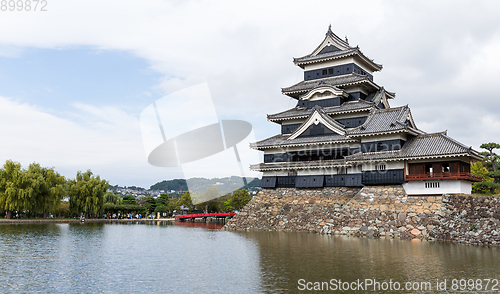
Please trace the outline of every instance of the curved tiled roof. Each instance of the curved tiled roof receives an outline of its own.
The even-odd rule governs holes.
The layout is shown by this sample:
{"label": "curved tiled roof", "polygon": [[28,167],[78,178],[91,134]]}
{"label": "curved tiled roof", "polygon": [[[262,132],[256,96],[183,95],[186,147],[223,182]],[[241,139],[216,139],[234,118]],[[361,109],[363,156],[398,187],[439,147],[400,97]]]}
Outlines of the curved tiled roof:
{"label": "curved tiled roof", "polygon": [[355,128],[350,129],[348,132],[349,135],[357,135],[374,133],[387,132],[392,132],[406,129],[411,126],[409,126],[405,123],[408,118],[410,109],[407,105],[402,107],[393,108],[378,110],[373,110],[364,124]]}
{"label": "curved tiled roof", "polygon": [[367,57],[361,52],[359,48],[355,47],[356,48],[351,48],[346,50],[342,50],[325,53],[319,54],[313,56],[309,55],[299,58],[294,58],[294,63],[299,66],[303,68],[305,64],[307,64],[336,59],[348,56],[356,55],[360,57],[368,66],[372,67],[372,70],[377,71],[382,70],[382,65],[376,63],[372,60]]}
{"label": "curved tiled roof", "polygon": [[276,148],[296,145],[298,146],[302,145],[317,144],[342,143],[345,142],[354,142],[345,136],[335,134],[333,135],[314,136],[306,137],[298,137],[291,140],[287,140],[290,135],[284,135],[280,134],[251,144],[250,146],[255,149],[276,147]]}
{"label": "curved tiled roof", "polygon": [[318,54],[314,56],[308,55],[298,58],[294,58],[294,62],[296,63],[300,62],[304,62],[316,60],[326,58],[333,57],[346,54],[357,51],[357,48],[350,48],[346,50],[341,50],[330,52]]}
{"label": "curved tiled roof", "polygon": [[375,87],[378,87],[374,82],[370,80],[368,76],[355,73],[351,73],[345,75],[313,80],[302,81],[290,87],[282,88],[282,93],[290,96],[294,98],[299,98],[300,93],[304,93],[318,87],[327,85],[328,86],[344,86],[349,84],[366,82],[375,85]]}
{"label": "curved tiled roof", "polygon": [[468,155],[480,160],[481,158],[476,151],[449,137],[445,133],[441,132],[440,133],[426,134],[422,134],[408,140],[403,146],[401,150],[393,151],[374,152],[364,153],[358,153],[345,158],[349,161],[372,160],[396,160],[429,157],[444,157],[464,155]]}
{"label": "curved tiled roof", "polygon": [[[361,100],[357,100],[343,103],[339,106],[323,107],[322,110],[326,113],[331,115],[334,114],[353,112],[364,111],[368,111],[371,109],[377,107],[372,103],[367,101]],[[268,115],[268,120],[273,121],[279,121],[288,119],[309,117],[308,116],[313,113],[314,109],[311,108],[309,109],[299,107],[295,107],[295,108],[282,112],[276,114]]]}

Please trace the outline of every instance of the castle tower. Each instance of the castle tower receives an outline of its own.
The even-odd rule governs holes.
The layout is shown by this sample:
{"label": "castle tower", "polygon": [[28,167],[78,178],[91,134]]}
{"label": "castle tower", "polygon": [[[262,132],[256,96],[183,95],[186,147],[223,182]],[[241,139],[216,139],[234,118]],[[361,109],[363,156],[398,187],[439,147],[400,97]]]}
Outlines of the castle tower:
{"label": "castle tower", "polygon": [[251,166],[252,170],[263,172],[261,187],[266,188],[294,187],[307,188],[402,184],[408,195],[439,195],[445,193],[471,193],[471,182],[482,178],[470,174],[470,162],[482,159],[477,152],[447,136],[446,132],[429,134],[417,128],[408,106],[391,107],[388,101],[395,98],[395,93],[389,92],[374,82],[373,73],[382,70],[382,65],[376,63],[363,54],[358,46],[353,47],[333,33],[329,28],[323,41],[311,54],[294,59],[294,64],[304,69],[304,80],[292,86],[282,89],[282,93],[297,100],[296,107],[276,114],[268,115],[268,120],[281,125],[281,134],[253,143],[251,147],[264,152],[264,162]]}

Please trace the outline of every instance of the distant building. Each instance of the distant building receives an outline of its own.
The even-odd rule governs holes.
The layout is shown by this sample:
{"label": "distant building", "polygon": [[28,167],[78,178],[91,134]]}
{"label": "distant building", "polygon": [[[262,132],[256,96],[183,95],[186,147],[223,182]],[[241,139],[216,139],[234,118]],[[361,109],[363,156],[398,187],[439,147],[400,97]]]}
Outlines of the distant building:
{"label": "distant building", "polygon": [[402,184],[408,195],[433,195],[447,193],[471,193],[471,182],[482,179],[470,173],[470,162],[480,160],[478,152],[448,136],[446,132],[427,133],[417,128],[408,106],[391,107],[389,101],[395,98],[395,94],[374,82],[373,74],[382,69],[382,65],[376,63],[363,54],[358,46],[354,47],[333,33],[329,28],[323,41],[311,54],[294,59],[294,64],[304,69],[304,80],[292,86],[282,89],[282,93],[297,100],[297,105],[293,108],[276,114],[268,115],[268,120],[281,125],[281,134],[252,144],[251,147],[264,152],[264,162],[250,167],[263,173],[261,188],[293,187],[300,188],[331,187],[357,187],[368,185]]}

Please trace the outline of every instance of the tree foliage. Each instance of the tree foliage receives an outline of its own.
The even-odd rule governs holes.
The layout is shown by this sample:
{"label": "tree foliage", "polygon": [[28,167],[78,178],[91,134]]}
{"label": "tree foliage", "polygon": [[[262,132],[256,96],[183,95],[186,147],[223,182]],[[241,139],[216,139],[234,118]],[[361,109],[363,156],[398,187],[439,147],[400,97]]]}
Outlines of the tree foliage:
{"label": "tree foliage", "polygon": [[109,191],[105,193],[104,198],[104,203],[119,204],[121,204],[121,196],[113,193],[114,192]]}
{"label": "tree foliage", "polygon": [[92,172],[89,170],[83,174],[80,170],[74,180],[69,180],[67,184],[68,186],[68,192],[70,200],[70,210],[73,212],[91,214],[97,215],[103,211],[104,199],[104,194],[108,188],[108,182],[104,180],[101,180],[99,176],[94,176]]}
{"label": "tree foliage", "polygon": [[149,213],[154,212],[157,205],[157,202],[155,198],[150,196],[146,197],[144,197],[144,206],[145,208]]}
{"label": "tree foliage", "polygon": [[0,172],[0,209],[7,210],[7,218],[12,211],[21,211],[31,214],[44,213],[44,216],[57,208],[64,193],[65,178],[51,168],[42,168],[39,164],[35,163],[30,164],[28,169],[22,169],[20,164],[11,160],[7,160]]}
{"label": "tree foliage", "polygon": [[252,198],[249,194],[247,190],[243,189],[233,192],[233,193],[229,201],[229,206],[230,206],[234,208],[234,210],[239,210],[243,208]]}
{"label": "tree foliage", "polygon": [[489,185],[483,183],[493,183],[493,179],[489,177],[488,176],[489,171],[488,170],[481,162],[476,162],[472,164],[471,165],[471,173],[482,177],[482,182],[476,183],[478,182],[473,182],[472,185],[472,189],[474,193],[480,193],[484,194],[489,192],[490,188],[486,185]]}
{"label": "tree foliage", "polygon": [[188,191],[182,193],[181,197],[177,200],[175,205],[177,210],[179,210],[181,207],[183,205],[187,207],[189,212],[192,212],[193,208],[194,208],[193,203],[191,197],[191,193]]}
{"label": "tree foliage", "polygon": [[135,197],[131,195],[127,195],[122,198],[122,204],[125,205],[137,205],[137,201]]}
{"label": "tree foliage", "polygon": [[476,189],[485,190],[489,190],[493,194],[496,189],[500,188],[500,171],[498,167],[498,160],[499,156],[492,151],[496,149],[500,149],[500,144],[495,143],[491,142],[489,143],[485,143],[480,146],[480,148],[485,149],[489,152],[480,153],[484,156],[483,162],[488,171],[486,179],[491,178],[494,180],[492,181],[485,180],[483,175],[483,182],[475,183]]}

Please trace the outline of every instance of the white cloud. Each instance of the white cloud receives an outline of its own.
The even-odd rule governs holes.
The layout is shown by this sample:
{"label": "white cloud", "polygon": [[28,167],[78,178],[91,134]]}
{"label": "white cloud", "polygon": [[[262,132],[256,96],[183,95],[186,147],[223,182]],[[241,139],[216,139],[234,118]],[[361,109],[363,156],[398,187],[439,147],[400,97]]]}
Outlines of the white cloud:
{"label": "white cloud", "polygon": [[[500,61],[497,53],[500,48],[500,24],[496,21],[500,8],[500,4],[489,1],[476,1],[457,5],[455,1],[426,2],[362,1],[314,1],[309,3],[289,1],[166,1],[154,0],[140,1],[54,0],[49,2],[48,12],[16,13],[1,13],[0,26],[8,29],[0,30],[0,55],[22,57],[22,47],[67,48],[84,45],[100,50],[124,50],[147,60],[153,68],[165,76],[157,85],[167,94],[201,82],[208,82],[219,117],[244,119],[256,126],[255,134],[258,139],[274,135],[277,127],[265,122],[265,114],[277,112],[293,107],[295,103],[281,94],[280,89],[302,80],[302,70],[292,64],[292,58],[308,54],[321,42],[328,25],[341,37],[347,35],[352,46],[358,44],[367,56],[384,65],[384,71],[375,74],[375,81],[398,94],[393,106],[409,104],[418,126],[427,131],[449,130],[449,134],[463,143],[477,147],[484,141],[495,141],[499,137],[494,127],[498,123],[497,98]],[[81,163],[86,167],[112,165],[129,159],[133,166],[142,166],[144,158],[131,156],[143,148],[139,139],[133,142],[126,136],[141,138],[138,123],[140,110],[129,110],[126,105],[103,107],[82,102],[74,104],[74,111],[59,116],[47,114],[33,106],[2,98],[1,102],[24,118],[7,116],[0,119],[9,128],[2,128],[2,138],[9,138],[15,148],[0,142],[5,156],[30,160],[43,158],[47,165],[60,165],[72,168]],[[9,112],[2,107],[2,113]]]}

